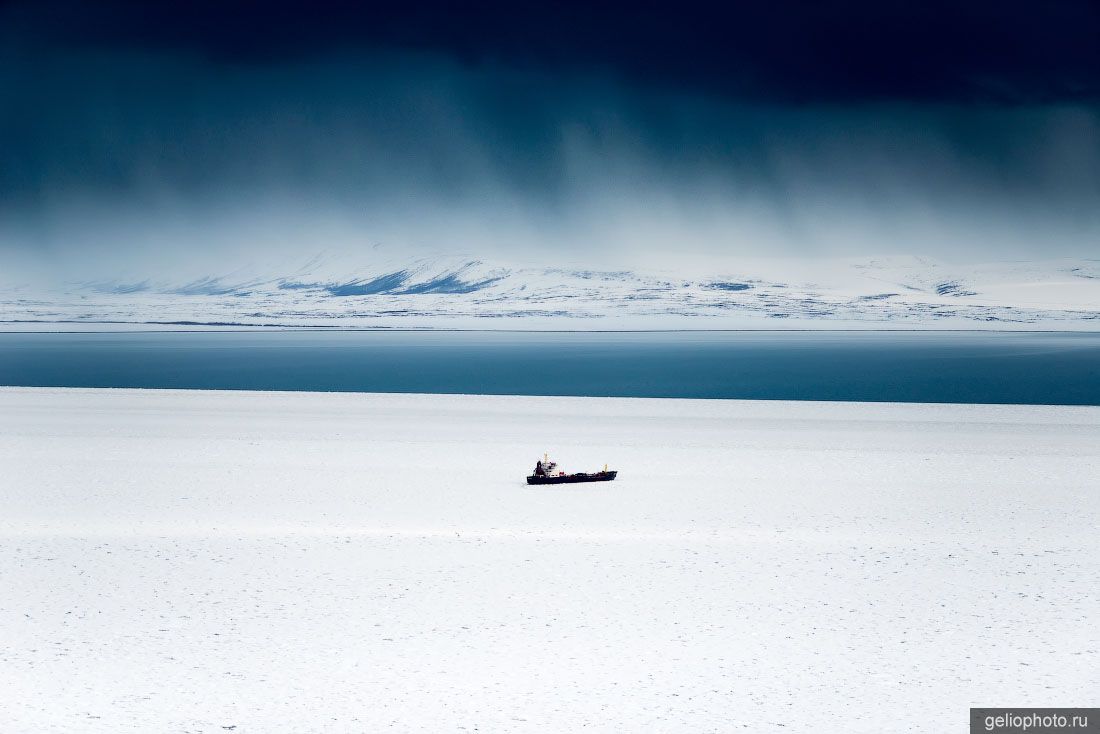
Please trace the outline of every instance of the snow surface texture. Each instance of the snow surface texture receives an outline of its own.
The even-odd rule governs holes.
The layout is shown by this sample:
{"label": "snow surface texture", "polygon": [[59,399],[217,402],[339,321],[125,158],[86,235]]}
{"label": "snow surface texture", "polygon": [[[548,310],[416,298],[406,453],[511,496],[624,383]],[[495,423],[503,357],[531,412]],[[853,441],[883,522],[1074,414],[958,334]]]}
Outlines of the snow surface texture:
{"label": "snow surface texture", "polygon": [[859,260],[744,260],[730,273],[697,275],[521,265],[493,265],[461,256],[426,257],[410,260],[380,251],[371,253],[366,263],[317,256],[306,262],[239,267],[222,274],[194,272],[167,278],[141,273],[46,288],[11,279],[0,284],[0,328],[42,328],[42,324],[152,324],[176,326],[318,326],[356,328],[650,329],[655,328],[884,328],[1093,329],[1100,327],[1100,260],[998,263],[972,266],[948,265],[923,258],[899,257]]}
{"label": "snow surface texture", "polygon": [[[378,731],[663,731],[963,732],[970,706],[1074,706],[1093,704],[1100,685],[1100,541],[1100,408],[339,394],[7,389],[0,390],[0,663],[0,731]],[[597,485],[527,487],[522,480],[545,447],[574,469],[618,468],[619,481]]]}

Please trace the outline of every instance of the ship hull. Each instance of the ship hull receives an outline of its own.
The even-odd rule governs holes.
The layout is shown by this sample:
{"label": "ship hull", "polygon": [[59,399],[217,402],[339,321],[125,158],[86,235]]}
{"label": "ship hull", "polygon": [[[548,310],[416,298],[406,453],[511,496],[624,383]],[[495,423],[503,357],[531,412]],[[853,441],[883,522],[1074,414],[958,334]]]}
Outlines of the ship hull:
{"label": "ship hull", "polygon": [[527,477],[527,484],[532,485],[557,484],[565,484],[591,482],[613,481],[617,475],[617,471],[603,471],[590,474],[581,473],[556,476],[545,476],[531,475]]}

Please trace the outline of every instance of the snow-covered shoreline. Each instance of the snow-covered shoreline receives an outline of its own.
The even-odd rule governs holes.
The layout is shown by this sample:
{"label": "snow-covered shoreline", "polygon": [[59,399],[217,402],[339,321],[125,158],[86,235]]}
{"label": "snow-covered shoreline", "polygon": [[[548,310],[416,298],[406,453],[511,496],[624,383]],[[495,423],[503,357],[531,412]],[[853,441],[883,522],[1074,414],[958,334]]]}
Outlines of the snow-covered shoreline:
{"label": "snow-covered shoreline", "polygon": [[895,334],[969,333],[974,334],[1044,334],[1097,333],[1100,329],[1100,319],[1035,322],[979,322],[963,319],[947,318],[924,324],[906,326],[870,321],[831,321],[827,323],[802,319],[708,319],[704,317],[672,317],[633,320],[628,317],[601,319],[575,319],[570,321],[524,317],[488,319],[483,317],[416,319],[404,316],[396,316],[357,321],[353,324],[310,323],[304,324],[256,323],[105,321],[0,321],[0,333],[129,333],[216,332],[311,333],[356,332],[392,333],[397,332],[422,333],[447,332],[490,333],[642,333],[659,335],[666,333],[807,333],[824,334],[849,332]]}
{"label": "snow-covered shoreline", "polygon": [[709,329],[936,329],[1096,331],[1100,326],[1100,266],[1095,259],[1071,259],[963,264],[900,256],[841,259],[737,259],[707,268],[684,266],[676,270],[593,269],[592,264],[487,263],[467,255],[401,256],[372,251],[371,255],[340,259],[319,254],[303,262],[249,263],[215,273],[189,268],[183,272],[139,271],[97,279],[84,272],[79,281],[21,280],[14,272],[0,276],[0,330],[63,329],[87,323],[95,328],[245,328],[609,330]]}
{"label": "snow-covered shoreline", "polygon": [[[1100,407],[1027,406],[0,388],[0,575],[6,591],[0,605],[4,729],[16,731],[373,731],[390,725],[399,730],[566,731],[942,731],[963,729],[970,705],[1082,706],[1100,685],[1099,616],[1100,526]],[[521,479],[542,450],[553,450],[568,468],[619,468],[620,480],[603,486],[528,488]]]}

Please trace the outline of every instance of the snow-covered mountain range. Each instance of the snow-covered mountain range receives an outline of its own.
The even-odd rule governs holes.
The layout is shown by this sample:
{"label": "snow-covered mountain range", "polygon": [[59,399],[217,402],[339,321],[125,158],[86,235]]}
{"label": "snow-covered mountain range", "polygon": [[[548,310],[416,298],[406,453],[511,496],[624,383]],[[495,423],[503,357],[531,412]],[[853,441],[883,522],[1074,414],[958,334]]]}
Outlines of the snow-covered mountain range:
{"label": "snow-covered mountain range", "polygon": [[181,275],[143,274],[75,281],[51,288],[15,281],[0,284],[0,320],[5,328],[38,328],[45,324],[86,324],[206,326],[222,325],[369,328],[645,329],[650,328],[907,328],[1100,329],[1100,259],[955,265],[912,256],[837,260],[745,260],[719,273],[703,275],[672,272],[490,264],[471,257],[445,256],[408,259],[380,256],[359,264],[320,255],[290,266],[240,267],[230,271]]}

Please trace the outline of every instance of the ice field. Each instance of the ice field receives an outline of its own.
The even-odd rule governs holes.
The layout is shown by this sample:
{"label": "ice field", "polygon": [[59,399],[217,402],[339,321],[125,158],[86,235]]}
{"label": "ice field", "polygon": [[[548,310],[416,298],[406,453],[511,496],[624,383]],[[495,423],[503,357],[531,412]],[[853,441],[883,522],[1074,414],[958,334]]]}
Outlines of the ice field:
{"label": "ice field", "polygon": [[[579,731],[964,731],[970,706],[1087,706],[1100,688],[1100,408],[520,397],[1,388],[0,398],[0,729],[6,732],[83,731]],[[569,470],[619,469],[613,483],[529,488],[522,478],[547,449]]]}

